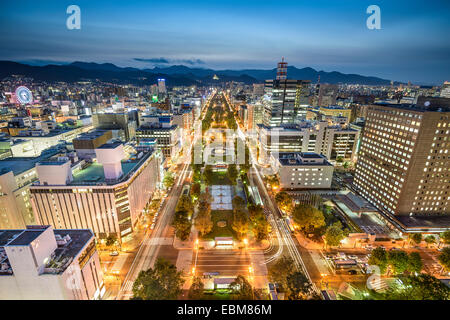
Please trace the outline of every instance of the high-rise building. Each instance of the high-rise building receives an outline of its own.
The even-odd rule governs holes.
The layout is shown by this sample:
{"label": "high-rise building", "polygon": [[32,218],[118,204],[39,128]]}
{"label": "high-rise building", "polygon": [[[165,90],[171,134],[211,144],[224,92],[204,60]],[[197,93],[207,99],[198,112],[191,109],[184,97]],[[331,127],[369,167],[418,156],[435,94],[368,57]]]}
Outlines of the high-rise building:
{"label": "high-rise building", "polygon": [[158,93],[161,94],[165,94],[166,92],[166,88],[165,79],[160,79],[156,80],[158,81]]}
{"label": "high-rise building", "polygon": [[432,103],[425,98],[416,105],[384,104],[376,104],[369,107],[357,163],[354,184],[359,193],[379,209],[383,213],[393,216],[410,216],[414,217],[425,216],[448,216],[450,212],[450,181],[449,177],[450,159],[449,151],[450,147],[450,107],[442,105],[448,104],[449,99],[433,99]]}
{"label": "high-rise building", "polygon": [[60,230],[54,229],[50,226],[28,226],[24,230],[0,230],[0,259],[1,263],[0,276],[0,300],[82,300],[101,299],[105,292],[105,287],[103,281],[103,275],[95,243],[94,235],[91,230]]}
{"label": "high-rise building", "polygon": [[269,126],[275,126],[288,123],[293,123],[297,120],[301,120],[306,118],[306,110],[307,100],[306,98],[309,94],[309,90],[310,80],[293,80],[287,79],[287,62],[282,61],[278,65],[276,80],[265,80],[265,98],[263,101],[265,108],[265,112],[264,123]]}

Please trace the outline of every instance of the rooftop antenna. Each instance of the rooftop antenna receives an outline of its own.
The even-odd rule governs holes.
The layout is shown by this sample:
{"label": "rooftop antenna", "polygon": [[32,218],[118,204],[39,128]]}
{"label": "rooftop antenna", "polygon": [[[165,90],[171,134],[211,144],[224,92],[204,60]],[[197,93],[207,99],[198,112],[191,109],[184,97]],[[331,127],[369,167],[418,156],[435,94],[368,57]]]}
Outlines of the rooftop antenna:
{"label": "rooftop antenna", "polygon": [[277,75],[276,79],[279,80],[286,80],[287,78],[287,62],[284,61],[284,57],[282,57],[282,61],[278,63],[277,71]]}

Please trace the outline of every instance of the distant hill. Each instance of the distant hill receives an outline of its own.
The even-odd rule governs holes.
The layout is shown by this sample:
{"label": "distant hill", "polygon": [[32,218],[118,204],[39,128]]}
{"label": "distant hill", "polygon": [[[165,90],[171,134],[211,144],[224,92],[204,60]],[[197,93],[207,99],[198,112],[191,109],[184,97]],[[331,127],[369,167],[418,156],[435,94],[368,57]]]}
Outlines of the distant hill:
{"label": "distant hill", "polygon": [[[260,83],[267,79],[274,79],[276,75],[276,69],[265,70],[259,69],[233,70],[218,70],[198,68],[192,68],[181,65],[177,65],[165,67],[156,67],[152,69],[141,69],[129,67],[122,68],[110,63],[75,62],[64,65],[55,65],[35,66],[9,61],[0,61],[0,79],[13,75],[21,75],[33,78],[40,81],[54,82],[59,81],[72,82],[84,80],[97,80],[118,83],[129,83],[145,85],[156,83],[158,78],[165,78],[169,85],[176,85],[209,84],[226,81],[234,81],[243,82],[247,84]],[[338,83],[376,85],[390,85],[390,80],[354,74],[347,74],[336,72],[317,71],[308,67],[299,69],[292,66],[288,68],[288,78],[316,81],[320,75],[321,83]],[[218,76],[219,80],[212,80],[214,74]]]}

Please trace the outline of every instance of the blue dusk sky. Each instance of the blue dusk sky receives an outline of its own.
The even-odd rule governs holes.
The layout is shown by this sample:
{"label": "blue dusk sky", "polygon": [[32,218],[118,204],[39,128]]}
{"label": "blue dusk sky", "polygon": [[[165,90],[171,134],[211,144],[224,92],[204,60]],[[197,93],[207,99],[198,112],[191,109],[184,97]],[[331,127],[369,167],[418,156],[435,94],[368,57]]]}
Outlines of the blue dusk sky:
{"label": "blue dusk sky", "polygon": [[[205,68],[224,69],[273,68],[283,55],[291,66],[310,67],[321,70],[376,76],[393,80],[439,84],[450,79],[450,1],[446,0],[394,0],[382,1],[350,0],[278,1],[265,0],[177,1],[173,0],[145,1],[60,0],[50,1],[0,0],[0,59],[36,64],[63,63],[75,61],[98,62],[110,62],[120,66],[147,68],[177,64]],[[68,30],[66,26],[67,7],[74,4],[81,8],[81,30]],[[381,30],[369,30],[366,26],[367,15],[366,10],[369,5],[378,5],[381,9]]]}

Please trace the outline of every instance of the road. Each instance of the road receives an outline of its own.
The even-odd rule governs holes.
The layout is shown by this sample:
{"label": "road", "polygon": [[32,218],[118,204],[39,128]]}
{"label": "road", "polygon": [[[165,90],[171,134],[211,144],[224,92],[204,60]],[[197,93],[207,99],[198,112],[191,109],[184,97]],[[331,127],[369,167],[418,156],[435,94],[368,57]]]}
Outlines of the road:
{"label": "road", "polygon": [[[314,263],[308,267],[306,266],[300,253],[299,248],[304,249],[300,245],[295,237],[293,237],[285,221],[280,214],[277,206],[272,198],[268,193],[263,181],[257,165],[256,159],[250,150],[250,160],[252,164],[249,175],[251,184],[257,186],[264,204],[266,211],[268,214],[268,220],[271,225],[272,229],[276,236],[276,240],[278,249],[273,255],[269,256],[266,262],[270,262],[274,261],[283,254],[286,253],[290,255],[298,269],[304,273],[313,285],[313,289],[317,292],[317,288],[313,280],[310,275],[311,270],[317,273]],[[238,127],[238,135],[246,141],[245,136],[242,132],[237,121]],[[224,98],[230,110],[232,110],[228,99]]]}
{"label": "road", "polygon": [[[158,257],[163,257],[174,263],[178,255],[178,250],[173,247],[174,233],[171,224],[178,199],[182,191],[183,185],[187,182],[186,179],[190,177],[192,173],[190,166],[192,147],[198,137],[196,136],[189,149],[190,149],[180,161],[184,163],[178,165],[176,172],[176,180],[172,188],[164,202],[157,221],[153,230],[146,233],[143,239],[138,251],[124,280],[116,299],[120,300],[132,298],[132,286],[140,271],[148,269],[152,267]],[[209,106],[214,99],[216,93],[214,91],[212,95],[208,100],[200,118],[200,124],[196,121],[197,130],[201,130],[201,120],[204,116],[204,112]]]}
{"label": "road", "polygon": [[181,193],[185,179],[190,172],[188,164],[184,164],[179,172],[178,178],[165,200],[158,219],[152,232],[147,232],[132,264],[127,274],[116,299],[122,300],[130,298],[132,295],[132,286],[140,271],[149,269],[153,266],[159,253],[161,246],[166,245],[171,245],[173,242],[173,237],[171,237],[171,229],[170,225],[174,214],[178,198]]}

